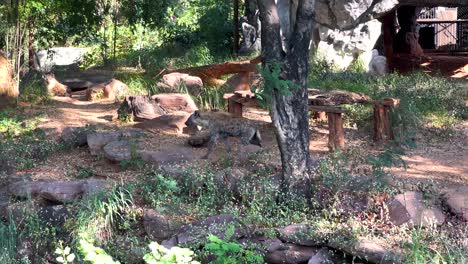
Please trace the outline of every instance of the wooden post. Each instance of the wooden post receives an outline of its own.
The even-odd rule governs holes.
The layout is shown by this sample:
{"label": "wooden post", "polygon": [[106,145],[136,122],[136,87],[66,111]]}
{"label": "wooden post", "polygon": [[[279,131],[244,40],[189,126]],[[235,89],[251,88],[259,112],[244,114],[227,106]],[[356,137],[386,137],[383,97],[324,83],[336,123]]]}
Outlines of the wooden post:
{"label": "wooden post", "polygon": [[243,111],[243,105],[240,103],[236,102],[233,98],[229,98],[228,101],[228,112],[232,114],[234,116],[238,117],[242,117]]}
{"label": "wooden post", "polygon": [[326,112],[314,111],[313,112],[313,118],[312,116],[313,120],[314,120],[319,122],[327,120],[327,117]]}
{"label": "wooden post", "polygon": [[389,111],[393,108],[399,106],[399,99],[391,98],[385,98],[381,101],[374,102],[373,110],[374,120],[374,133],[373,137],[374,141],[378,142],[382,140],[386,140],[386,141],[394,139],[393,131],[390,125],[389,116]]}
{"label": "wooden post", "polygon": [[340,113],[336,113],[328,112],[327,114],[328,118],[329,134],[329,140],[328,144],[330,151],[333,151],[339,148],[339,149],[343,149],[345,145],[343,127],[342,114]]}

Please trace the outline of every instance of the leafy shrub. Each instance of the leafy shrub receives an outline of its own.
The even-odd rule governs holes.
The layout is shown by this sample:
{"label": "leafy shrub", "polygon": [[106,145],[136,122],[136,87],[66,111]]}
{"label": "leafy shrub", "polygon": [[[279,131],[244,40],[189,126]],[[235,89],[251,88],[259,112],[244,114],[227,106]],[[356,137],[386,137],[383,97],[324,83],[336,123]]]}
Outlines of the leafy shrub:
{"label": "leafy shrub", "polygon": [[193,260],[194,252],[189,249],[185,248],[175,247],[168,249],[160,245],[156,242],[151,242],[149,245],[151,252],[147,253],[143,258],[147,264],[170,264],[174,263],[183,264],[199,264],[198,261]]}
{"label": "leafy shrub", "polygon": [[84,239],[79,239],[78,249],[83,256],[85,261],[88,261],[93,264],[118,264],[121,262],[116,261],[101,248],[95,246],[91,243],[87,241]]}
{"label": "leafy shrub", "polygon": [[0,263],[10,264],[14,264],[18,263],[17,260],[17,244],[21,237],[21,236],[14,221],[12,220],[10,215],[10,225],[5,225],[0,221]]}
{"label": "leafy shrub", "polygon": [[50,102],[51,98],[43,84],[40,80],[36,79],[33,79],[29,80],[25,81],[27,82],[22,82],[20,86],[21,87],[20,94],[20,100],[24,102],[30,103],[34,105],[41,104],[46,104]]}
{"label": "leafy shrub", "polygon": [[249,263],[264,263],[263,257],[257,254],[250,250],[245,249],[238,243],[229,241],[234,233],[234,227],[230,226],[226,231],[226,239],[221,239],[213,235],[209,235],[208,240],[210,241],[203,247],[207,254],[213,254],[216,258],[213,263],[222,264]]}

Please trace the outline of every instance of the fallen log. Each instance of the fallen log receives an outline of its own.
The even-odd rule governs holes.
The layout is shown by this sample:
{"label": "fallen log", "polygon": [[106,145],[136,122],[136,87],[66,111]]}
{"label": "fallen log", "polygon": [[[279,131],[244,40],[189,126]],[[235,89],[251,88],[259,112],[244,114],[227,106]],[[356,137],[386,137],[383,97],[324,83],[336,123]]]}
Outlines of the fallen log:
{"label": "fallen log", "polygon": [[176,72],[190,74],[188,75],[196,76],[200,77],[205,85],[212,85],[217,86],[221,85],[226,82],[219,78],[225,75],[246,72],[257,72],[257,67],[256,69],[257,64],[261,62],[261,58],[258,57],[251,60],[246,61],[232,62],[227,62],[220,64],[213,64],[187,68],[181,69],[165,70],[164,74],[172,73]]}

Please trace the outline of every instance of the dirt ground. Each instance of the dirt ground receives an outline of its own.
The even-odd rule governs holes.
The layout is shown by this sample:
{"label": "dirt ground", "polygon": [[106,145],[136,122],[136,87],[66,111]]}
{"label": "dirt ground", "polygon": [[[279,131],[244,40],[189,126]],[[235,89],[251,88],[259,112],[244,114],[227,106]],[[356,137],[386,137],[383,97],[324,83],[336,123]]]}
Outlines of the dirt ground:
{"label": "dirt ground", "polygon": [[[435,184],[442,188],[468,184],[468,121],[456,125],[454,137],[434,140],[430,133],[422,133],[417,137],[417,148],[407,150],[403,158],[407,165],[407,168],[395,168],[391,170],[395,176],[411,184],[419,182]],[[65,127],[72,126],[84,126],[88,124],[95,125],[102,129],[111,130],[132,124],[123,124],[116,120],[118,103],[106,101],[96,102],[84,102],[84,93],[74,94],[72,98],[54,97],[52,104],[39,107],[23,107],[23,112],[41,112],[44,117],[40,127],[50,131],[50,136],[58,136]],[[124,181],[132,177],[131,171],[122,170],[118,165],[112,164],[104,159],[91,156],[86,148],[78,148],[65,153],[58,153],[52,156],[37,168],[26,172],[32,173],[35,180],[72,180],[81,168],[91,168],[96,172],[96,176]],[[268,153],[280,164],[279,155],[276,145],[273,129],[267,112],[260,109],[247,109],[244,116],[259,123],[261,127],[262,136]],[[312,124],[311,129],[310,151],[313,158],[325,157],[328,153],[327,141],[328,137],[328,130],[326,124]],[[175,133],[148,133],[145,139],[146,147],[156,151],[163,150],[170,144],[186,144],[187,135],[180,134]],[[364,150],[370,153],[379,151],[382,147],[373,143],[370,134],[361,132],[351,128],[345,128],[346,147]],[[237,153],[242,156],[246,153],[259,150],[250,146],[240,146]],[[226,154],[223,144],[219,144],[219,148],[214,155],[217,160]],[[200,156],[205,153],[206,148],[199,148]]]}

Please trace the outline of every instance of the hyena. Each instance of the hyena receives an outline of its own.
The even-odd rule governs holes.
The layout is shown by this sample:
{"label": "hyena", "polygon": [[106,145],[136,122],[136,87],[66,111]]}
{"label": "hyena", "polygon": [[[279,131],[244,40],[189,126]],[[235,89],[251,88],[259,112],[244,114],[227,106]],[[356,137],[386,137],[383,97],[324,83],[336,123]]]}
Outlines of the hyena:
{"label": "hyena", "polygon": [[65,85],[61,83],[56,79],[54,74],[50,72],[51,73],[44,73],[42,77],[48,93],[53,95],[60,96],[70,96],[71,94],[71,89]]}
{"label": "hyena", "polygon": [[208,131],[204,140],[198,140],[208,144],[208,152],[202,159],[207,159],[212,152],[214,147],[219,139],[223,139],[225,145],[228,151],[231,152],[231,148],[228,141],[228,137],[239,137],[243,145],[253,144],[262,147],[262,141],[260,133],[258,129],[250,124],[246,119],[234,117],[230,114],[218,112],[207,112],[195,111],[188,119],[185,124],[188,126],[200,126],[204,130]]}

